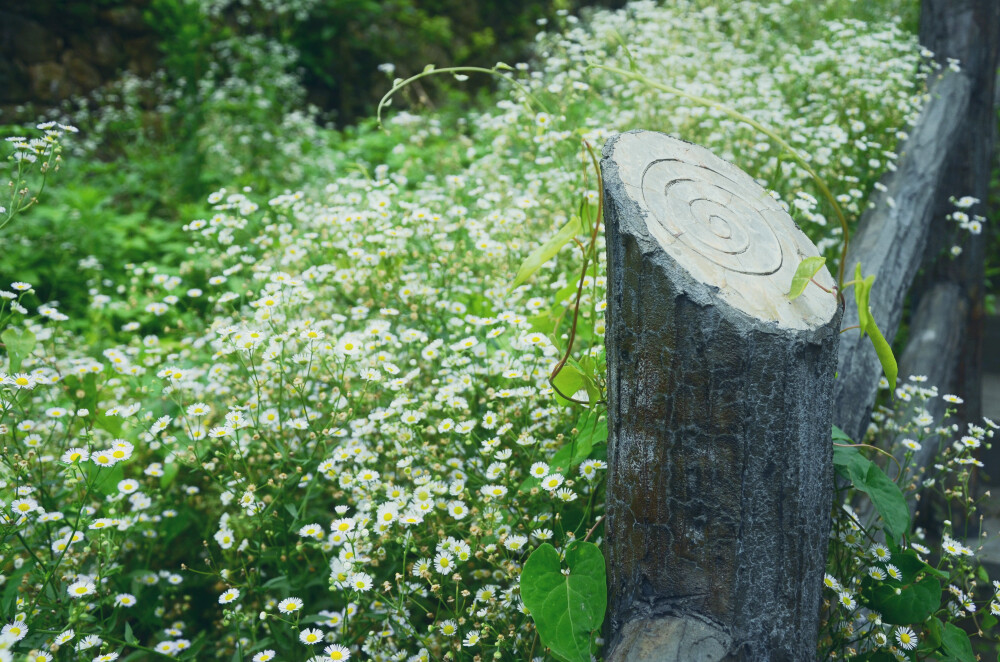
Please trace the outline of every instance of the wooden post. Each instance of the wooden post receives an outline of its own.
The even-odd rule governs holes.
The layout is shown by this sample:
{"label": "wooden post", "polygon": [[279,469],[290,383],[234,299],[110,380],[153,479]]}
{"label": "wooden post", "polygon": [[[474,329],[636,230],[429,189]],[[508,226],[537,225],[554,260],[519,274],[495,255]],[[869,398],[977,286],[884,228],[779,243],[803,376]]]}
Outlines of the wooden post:
{"label": "wooden post", "polygon": [[[608,660],[615,662],[714,660],[807,660],[814,659],[832,500],[831,392],[836,364],[840,313],[834,297],[811,284],[795,302],[785,296],[798,263],[818,252],[778,204],[749,176],[703,149],[659,133],[640,131],[619,135],[606,144],[602,161],[609,269],[607,352],[609,372],[609,459],[606,550],[609,571]],[[815,280],[829,290],[834,282],[825,268]]]}

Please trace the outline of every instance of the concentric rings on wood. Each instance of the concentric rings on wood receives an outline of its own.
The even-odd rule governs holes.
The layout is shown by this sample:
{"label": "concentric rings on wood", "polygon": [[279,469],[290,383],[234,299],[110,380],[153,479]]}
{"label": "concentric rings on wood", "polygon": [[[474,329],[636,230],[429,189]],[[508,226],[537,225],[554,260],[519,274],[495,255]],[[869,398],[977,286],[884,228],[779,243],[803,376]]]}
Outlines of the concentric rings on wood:
{"label": "concentric rings on wood", "polygon": [[[812,285],[794,302],[786,298],[796,268],[804,258],[819,255],[815,247],[782,208],[756,181],[734,166],[704,149],[657,132],[641,131],[618,135],[611,155],[627,195],[641,208],[649,234],[672,259],[699,281],[718,288],[721,299],[748,314],[792,328],[818,327],[830,320],[837,309],[834,296]],[[827,269],[821,269],[815,280],[829,290],[835,284]]]}
{"label": "concentric rings on wood", "polygon": [[749,275],[768,275],[777,272],[782,263],[782,249],[773,229],[755,204],[759,197],[755,191],[746,189],[745,183],[731,179],[716,170],[674,159],[662,159],[650,163],[643,173],[641,185],[644,202],[655,220],[676,240],[725,269]]}

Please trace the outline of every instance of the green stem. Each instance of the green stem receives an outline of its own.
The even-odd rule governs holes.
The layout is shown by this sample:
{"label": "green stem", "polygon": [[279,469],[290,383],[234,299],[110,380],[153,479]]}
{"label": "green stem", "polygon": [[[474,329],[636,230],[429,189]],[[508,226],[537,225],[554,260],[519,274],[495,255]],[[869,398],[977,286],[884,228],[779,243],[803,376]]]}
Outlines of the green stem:
{"label": "green stem", "polygon": [[394,84],[392,88],[383,96],[378,105],[376,114],[378,126],[383,129],[382,114],[383,108],[388,105],[391,98],[397,91],[422,78],[437,74],[476,73],[482,73],[494,76],[511,83],[529,99],[542,108],[545,112],[549,112],[546,106],[530,93],[530,91],[514,78],[504,75],[502,71],[512,70],[506,65],[499,65],[491,69],[480,67],[459,66],[436,69],[429,69]]}
{"label": "green stem", "polygon": [[86,505],[87,500],[91,493],[91,485],[86,482],[86,476],[78,465],[74,465],[81,474],[81,478],[84,480],[85,491],[76,514],[75,522],[71,532],[67,537],[68,543],[55,560],[52,565],[47,568],[45,576],[41,585],[34,597],[30,606],[26,613],[33,614],[34,609],[56,570],[72,544],[72,539],[78,531],[81,523],[82,513]]}

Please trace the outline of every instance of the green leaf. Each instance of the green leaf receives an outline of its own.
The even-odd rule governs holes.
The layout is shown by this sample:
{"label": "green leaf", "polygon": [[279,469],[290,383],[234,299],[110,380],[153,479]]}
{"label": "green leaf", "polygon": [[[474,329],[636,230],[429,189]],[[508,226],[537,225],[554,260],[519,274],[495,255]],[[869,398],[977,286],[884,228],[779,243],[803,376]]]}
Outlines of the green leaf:
{"label": "green leaf", "polygon": [[180,468],[179,464],[175,462],[170,462],[165,465],[163,474],[160,477],[160,481],[161,489],[166,489],[173,483],[177,476]]}
{"label": "green leaf", "polygon": [[951,575],[930,565],[924,561],[920,561],[920,555],[913,549],[901,549],[890,544],[892,551],[892,562],[899,570],[903,575],[903,581],[911,581],[915,579],[922,573],[926,573],[946,581],[951,579]]}
{"label": "green leaf", "polygon": [[849,438],[843,430],[836,426],[835,424],[832,428],[832,435],[833,441],[840,443],[853,444],[853,440]]}
{"label": "green leaf", "polygon": [[938,609],[941,603],[941,585],[935,577],[925,576],[921,580],[901,586],[897,581],[877,582],[867,578],[863,581],[868,588],[863,594],[869,607],[881,613],[884,622],[896,625],[910,625],[923,622]]}
{"label": "green leaf", "polygon": [[856,448],[834,447],[833,460],[835,468],[839,474],[851,481],[855,488],[864,491],[863,487],[871,462]]}
{"label": "green leaf", "polygon": [[942,639],[942,649],[951,657],[962,662],[976,662],[976,658],[973,652],[971,642],[966,632],[951,623],[945,624]]}
{"label": "green leaf", "polygon": [[560,371],[552,381],[558,390],[555,395],[560,404],[567,405],[572,404],[569,400],[561,396],[561,393],[568,397],[573,397],[576,392],[585,387],[585,379],[583,374],[575,367],[568,363],[563,365]]}
{"label": "green leaf", "polygon": [[160,525],[160,539],[162,545],[167,546],[190,526],[193,522],[198,520],[193,513],[183,512],[174,517],[164,518]]}
{"label": "green leaf", "polygon": [[903,577],[904,582],[912,581],[918,578],[921,573],[926,573],[938,577],[939,579],[948,580],[950,575],[928,564],[920,559],[916,551],[911,548],[907,549],[901,549],[890,543],[891,555],[891,561],[900,571]]}
{"label": "green leaf", "polygon": [[95,427],[102,429],[115,437],[121,436],[123,425],[123,420],[116,416],[107,416],[98,411],[92,412]]}
{"label": "green leaf", "polygon": [[91,462],[86,462],[82,465],[87,475],[87,481],[91,485],[91,489],[105,495],[112,495],[118,493],[118,483],[124,479],[124,475],[123,464],[120,462],[110,467],[104,467],[96,465]]}
{"label": "green leaf", "polygon": [[920,643],[920,649],[928,651],[933,651],[941,646],[944,628],[943,622],[935,616],[927,620],[926,629],[927,634]]}
{"label": "green leaf", "polygon": [[[15,612],[12,607],[18,594],[18,590],[21,585],[21,578],[32,569],[37,567],[33,559],[25,563],[19,568],[14,570],[12,574],[8,577],[3,589],[2,597],[0,597],[0,609],[5,613],[11,614]],[[39,572],[45,569],[38,568]]]}
{"label": "green leaf", "polygon": [[583,412],[574,427],[578,430],[581,440],[591,446],[607,441],[608,436],[608,428],[607,419],[603,412],[593,409],[588,409]]}
{"label": "green leaf", "polygon": [[5,345],[9,361],[9,372],[14,373],[19,372],[24,359],[28,357],[35,346],[36,342],[36,338],[32,332],[26,329],[22,331],[12,327],[7,329],[0,335],[0,339]]}
{"label": "green leaf", "polygon": [[520,580],[520,591],[522,599],[536,625],[542,643],[550,649],[554,657],[564,662],[590,662],[591,640],[594,633],[599,631],[604,620],[607,598],[605,561],[599,548],[592,543],[574,542],[567,545],[565,559],[569,574],[563,574],[558,552],[546,542],[534,550],[525,563]]}
{"label": "green leaf", "polygon": [[826,258],[824,257],[815,256],[806,258],[799,264],[792,279],[790,289],[787,295],[790,300],[794,300],[802,294],[810,281],[825,264]]}
{"label": "green leaf", "polygon": [[575,404],[566,398],[562,397],[561,393],[568,397],[573,397],[579,390],[584,389],[588,395],[588,401],[592,404],[600,398],[598,386],[591,377],[583,373],[579,364],[572,360],[565,363],[552,381],[558,390],[555,395],[558,402],[565,406]]}
{"label": "green leaf", "polygon": [[593,438],[580,435],[563,446],[554,456],[550,465],[552,471],[557,471],[567,476],[572,468],[588,458],[593,446]]}
{"label": "green leaf", "polygon": [[[866,463],[869,461],[861,455],[859,449],[855,447],[839,446],[834,446],[833,451],[833,462],[835,466],[844,467],[850,467],[851,465],[859,462],[858,457]],[[867,472],[867,465],[862,468],[859,466],[858,472],[862,475]]]}
{"label": "green leaf", "polygon": [[982,622],[982,628],[984,632],[988,632],[991,629],[998,623],[998,618],[991,613],[983,615]]}
{"label": "green leaf", "polygon": [[867,468],[862,476],[859,471],[862,465],[856,462],[849,466],[852,481],[857,489],[867,494],[884,521],[886,531],[896,541],[900,541],[903,535],[908,534],[910,527],[910,515],[908,506],[900,489],[878,466],[873,463],[867,461]]}
{"label": "green leaf", "polygon": [[890,392],[895,392],[898,372],[898,367],[891,348],[889,344],[882,335],[872,317],[868,325],[868,335],[879,359],[886,377],[890,385]]}
{"label": "green leaf", "polygon": [[131,627],[129,623],[126,620],[124,635],[126,643],[133,645],[137,644],[138,640],[135,636]]}
{"label": "green leaf", "polygon": [[890,386],[891,393],[895,391],[898,372],[898,367],[890,346],[878,328],[870,311],[869,302],[871,290],[876,276],[871,275],[863,280],[860,261],[856,266],[854,289],[860,329],[862,336],[867,334],[875,350]]}
{"label": "green leaf", "polygon": [[527,319],[527,321],[530,326],[531,330],[550,335],[554,330],[556,317],[547,311],[538,315],[532,316]]}
{"label": "green leaf", "polygon": [[517,274],[508,290],[513,290],[529,278],[545,263],[557,254],[561,248],[581,231],[581,221],[579,217],[574,216],[551,238],[527,257],[521,265]]}
{"label": "green leaf", "polygon": [[861,264],[859,261],[856,266],[855,275],[854,292],[859,321],[859,327],[863,337],[867,331],[869,322],[872,320],[869,309],[869,303],[870,291],[873,285],[874,280],[874,276],[870,276],[867,280],[862,277]]}
{"label": "green leaf", "polygon": [[275,590],[290,589],[291,583],[286,574],[281,576],[275,577],[269,580],[263,584],[263,588],[267,588]]}
{"label": "green leaf", "polygon": [[558,291],[555,297],[554,303],[559,304],[568,300],[575,295],[579,288],[579,281],[577,280],[568,284]]}
{"label": "green leaf", "polygon": [[834,463],[840,473],[850,479],[856,489],[867,494],[882,517],[888,532],[896,542],[909,530],[909,510],[904,497],[896,484],[890,480],[880,468],[854,449],[834,447]]}

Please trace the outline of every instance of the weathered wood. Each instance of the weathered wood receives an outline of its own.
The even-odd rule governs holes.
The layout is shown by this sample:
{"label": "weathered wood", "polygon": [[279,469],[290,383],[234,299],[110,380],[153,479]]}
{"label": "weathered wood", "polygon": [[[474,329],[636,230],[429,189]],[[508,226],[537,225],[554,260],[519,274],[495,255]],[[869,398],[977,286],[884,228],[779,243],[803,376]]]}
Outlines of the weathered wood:
{"label": "weathered wood", "polygon": [[[910,320],[911,330],[906,348],[899,358],[900,379],[905,380],[911,375],[922,375],[928,379],[924,384],[937,386],[941,394],[954,392],[958,377],[957,367],[965,333],[966,303],[957,284],[945,281],[937,284],[922,297]],[[949,404],[939,397],[924,403],[914,400],[909,403],[897,401],[895,405],[896,413],[903,420],[910,420],[925,412],[931,416],[937,426]],[[905,480],[899,484],[906,487],[913,478],[920,478],[935,460],[939,447],[935,440],[927,440],[913,455],[907,466]],[[909,449],[901,444],[904,439],[917,436],[913,434],[899,434],[889,442],[897,462],[887,462],[886,469],[891,479],[899,481],[898,468],[904,464],[905,456]],[[879,516],[870,499],[863,499],[856,509],[859,519],[867,525]],[[911,520],[926,501],[908,500]]]}
{"label": "weathered wood", "polygon": [[[954,357],[955,383],[947,390],[961,395],[965,401],[958,409],[956,421],[963,426],[968,422],[979,422],[982,412],[983,346],[986,249],[988,245],[987,233],[971,237],[955,223],[945,218],[954,208],[948,198],[966,196],[977,197],[982,202],[965,211],[986,216],[986,205],[996,149],[997,118],[995,105],[997,69],[1000,58],[1000,0],[923,0],[921,8],[920,43],[933,51],[937,60],[945,65],[949,59],[957,60],[963,73],[971,82],[970,102],[960,121],[960,130],[951,148],[944,174],[936,194],[934,216],[923,276],[914,286],[914,298],[917,302],[924,291],[943,281],[957,284],[965,311],[964,332],[958,354]],[[980,458],[989,465],[1000,462],[1000,446],[990,451],[983,447]],[[955,258],[947,251],[953,244],[962,247],[962,254]],[[993,482],[1000,485],[999,472],[991,471]],[[986,231],[996,231],[987,222]]]}
{"label": "weathered wood", "polygon": [[[937,386],[941,394],[954,392],[958,379],[957,369],[965,335],[966,301],[961,295],[961,288],[955,283],[944,281],[935,286],[922,297],[911,319],[911,334],[905,350],[899,358],[900,375],[922,375],[928,378],[926,384]],[[913,473],[922,473],[933,461],[938,449],[937,443],[928,442],[915,452],[910,464]],[[953,407],[940,398],[934,398],[921,407],[939,422],[947,407]],[[895,457],[901,464],[907,450],[896,443]],[[910,417],[919,413],[915,402],[912,406],[900,405]],[[892,478],[896,478],[896,465],[889,463],[888,469]],[[911,514],[916,507],[911,503]]]}
{"label": "weathered wood", "polygon": [[[962,129],[961,118],[968,107],[971,89],[970,79],[960,73],[947,71],[930,87],[930,98],[902,148],[896,170],[886,179],[887,190],[863,216],[849,247],[847,258],[848,272],[860,261],[865,275],[875,274],[876,278],[870,299],[870,307],[884,336],[891,340],[898,330],[903,312],[905,298],[921,265],[935,209],[936,191],[946,168],[946,160],[952,144],[958,139]],[[869,340],[856,331],[842,334],[838,359],[838,377],[834,391],[834,422],[852,438],[859,440],[863,437],[869,421],[882,371],[881,366]],[[858,325],[856,307],[847,305],[843,322],[845,327]]]}
{"label": "weathered wood", "polygon": [[[608,661],[810,660],[814,659],[832,500],[831,396],[841,316],[833,296],[812,285],[794,303],[785,296],[799,261],[818,252],[785,212],[749,176],[701,148],[652,132],[629,132],[607,142],[602,161],[609,269],[607,351],[609,374],[609,459],[606,541],[609,575],[609,609],[607,622]],[[828,289],[834,281],[824,268],[816,279]]]}

